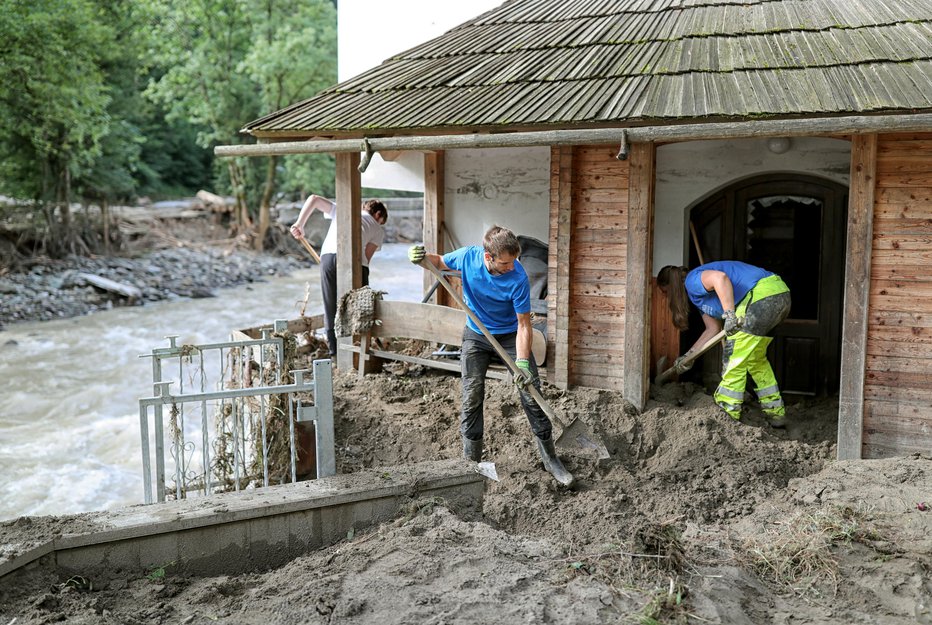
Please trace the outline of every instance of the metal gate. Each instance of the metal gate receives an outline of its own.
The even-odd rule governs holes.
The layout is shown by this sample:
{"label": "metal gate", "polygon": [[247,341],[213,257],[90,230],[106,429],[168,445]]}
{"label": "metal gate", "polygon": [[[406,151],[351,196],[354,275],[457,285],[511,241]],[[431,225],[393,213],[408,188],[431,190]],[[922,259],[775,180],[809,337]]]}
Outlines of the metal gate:
{"label": "metal gate", "polygon": [[[317,478],[335,474],[331,360],[314,360],[311,370],[282,371],[286,363],[285,321],[275,321],[273,333],[263,329],[262,338],[195,345],[177,345],[177,336],[168,336],[169,346],[151,350],[152,366],[153,396],[139,399],[140,430],[145,504],[164,500],[168,497],[183,498],[298,481],[297,462],[300,451],[296,446],[295,423],[315,422]],[[294,379],[292,384],[281,383],[289,374]]]}

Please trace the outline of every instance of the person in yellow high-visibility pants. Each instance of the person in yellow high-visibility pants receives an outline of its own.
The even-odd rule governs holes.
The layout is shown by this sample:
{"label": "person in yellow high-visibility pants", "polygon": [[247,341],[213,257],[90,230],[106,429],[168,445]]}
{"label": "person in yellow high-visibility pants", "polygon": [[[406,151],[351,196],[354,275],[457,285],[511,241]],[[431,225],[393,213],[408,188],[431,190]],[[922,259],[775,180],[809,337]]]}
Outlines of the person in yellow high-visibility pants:
{"label": "person in yellow high-visibility pants", "polygon": [[740,420],[748,373],[752,376],[759,401],[772,426],[782,428],[785,424],[785,408],[776,378],[766,355],[767,348],[773,339],[766,335],[788,315],[791,304],[789,288],[778,275],[761,268],[738,261],[718,261],[702,265],[690,271],[684,267],[666,266],[658,274],[657,283],[667,296],[675,325],[681,330],[688,329],[688,308],[690,300],[701,312],[706,329],[693,346],[673,364],[678,373],[683,373],[693,365],[685,362],[690,354],[708,341],[724,328],[726,336],[723,352],[722,380],[713,396],[717,404],[734,419]]}

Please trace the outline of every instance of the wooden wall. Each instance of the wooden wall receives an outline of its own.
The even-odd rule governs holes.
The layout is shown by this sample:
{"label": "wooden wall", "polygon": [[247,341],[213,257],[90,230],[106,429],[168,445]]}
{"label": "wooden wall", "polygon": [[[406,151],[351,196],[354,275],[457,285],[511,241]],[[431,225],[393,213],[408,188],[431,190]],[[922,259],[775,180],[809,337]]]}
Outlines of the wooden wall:
{"label": "wooden wall", "polygon": [[552,149],[551,176],[550,275],[548,281],[548,340],[552,354],[548,354],[550,381],[559,386],[578,385],[623,391],[624,320],[625,306],[629,173],[628,162],[615,159],[619,146],[556,147]]}
{"label": "wooden wall", "polygon": [[877,147],[873,224],[863,410],[863,458],[876,458],[932,449],[932,347],[932,133],[903,135],[880,135]]}

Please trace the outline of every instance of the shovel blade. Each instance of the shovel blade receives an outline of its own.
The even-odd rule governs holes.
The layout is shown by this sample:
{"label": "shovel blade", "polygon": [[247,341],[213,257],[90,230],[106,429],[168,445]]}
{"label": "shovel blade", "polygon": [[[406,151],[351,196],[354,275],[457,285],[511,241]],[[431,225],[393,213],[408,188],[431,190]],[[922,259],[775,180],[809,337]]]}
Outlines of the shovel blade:
{"label": "shovel blade", "polygon": [[576,418],[566,426],[555,442],[555,445],[572,453],[579,453],[599,459],[610,459],[610,454],[600,439],[593,434],[583,422]]}
{"label": "shovel blade", "polygon": [[483,476],[495,481],[499,481],[499,479],[495,464],[491,462],[479,462],[476,467],[476,472]]}

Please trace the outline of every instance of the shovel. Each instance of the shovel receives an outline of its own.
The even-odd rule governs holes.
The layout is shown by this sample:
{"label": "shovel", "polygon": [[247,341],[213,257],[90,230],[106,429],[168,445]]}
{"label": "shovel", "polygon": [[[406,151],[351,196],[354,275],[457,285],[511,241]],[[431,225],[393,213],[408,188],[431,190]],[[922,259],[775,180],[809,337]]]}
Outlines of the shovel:
{"label": "shovel", "polygon": [[[536,387],[532,384],[527,384],[526,389],[548,417],[562,429],[562,434],[555,440],[555,445],[571,451],[582,451],[589,455],[594,455],[599,459],[606,459],[610,456],[603,442],[592,433],[583,422],[576,418],[567,426],[555,413]],[[479,329],[495,350],[500,358],[515,375],[524,375],[509,355],[473,312],[465,304],[459,295],[431,262],[424,260],[419,264],[433,274]]]}
{"label": "shovel", "polygon": [[[689,363],[695,360],[722,340],[725,336],[725,331],[722,330],[706,342],[701,348],[689,355],[684,362]],[[674,366],[657,375],[655,379],[655,384],[659,385],[663,384],[676,374]],[[658,369],[662,367],[661,363],[665,361],[665,356],[658,363]]]}
{"label": "shovel", "polygon": [[304,237],[298,239],[308,252],[312,258],[318,265],[322,263],[320,257],[309,243]]}

